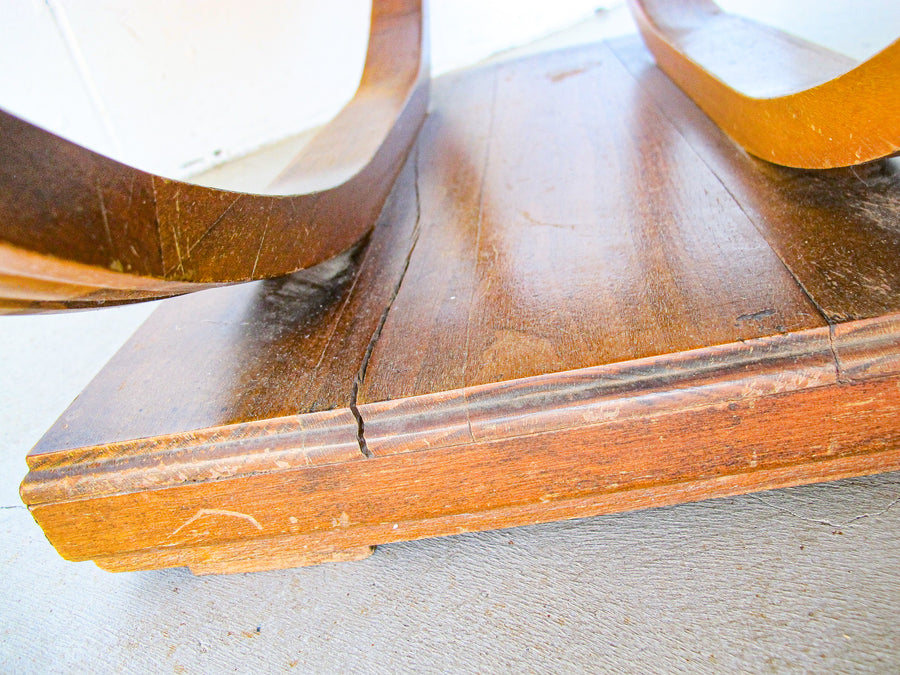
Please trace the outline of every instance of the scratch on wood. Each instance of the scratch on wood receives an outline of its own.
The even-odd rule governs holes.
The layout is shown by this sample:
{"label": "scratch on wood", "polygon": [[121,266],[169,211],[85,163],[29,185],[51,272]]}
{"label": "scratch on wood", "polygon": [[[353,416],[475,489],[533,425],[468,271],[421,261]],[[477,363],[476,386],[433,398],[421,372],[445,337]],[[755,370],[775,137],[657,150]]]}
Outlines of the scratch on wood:
{"label": "scratch on wood", "polygon": [[180,213],[179,192],[176,191],[175,198],[175,202],[176,218],[172,220],[171,225],[173,235],[173,239],[177,260],[177,265],[176,267],[183,275],[184,271],[183,260],[181,255],[179,241],[179,229],[176,224],[180,225]]}
{"label": "scratch on wood", "polygon": [[212,232],[231,210],[235,205],[244,195],[239,193],[235,198],[207,229],[203,233],[194,243],[190,245],[187,251],[187,256],[190,256],[192,251],[202,242],[204,238]]}
{"label": "scratch on wood", "polygon": [[112,238],[108,220],[108,216],[102,191],[102,187],[98,179],[96,183],[96,189],[99,201],[102,219],[105,231],[110,247],[110,253],[112,254],[114,250],[114,243]]}
{"label": "scratch on wood", "polygon": [[163,237],[161,227],[159,208],[159,198],[156,183],[156,176],[150,175],[150,185],[153,195],[153,199],[154,215],[156,227],[157,243],[162,274],[167,277],[167,264],[166,255],[164,255]]}
{"label": "scratch on wood", "polygon": [[264,226],[262,235],[259,244],[257,253],[254,262],[253,268],[251,273],[251,277],[255,276],[256,271],[261,252],[262,252],[271,216],[271,212],[267,210],[266,220]]}
{"label": "scratch on wood", "polygon": [[532,224],[537,226],[554,228],[568,230],[576,230],[577,226],[576,224],[563,223],[547,222],[541,221],[533,217],[528,211],[520,210],[519,213],[528,221]]}
{"label": "scratch on wood", "polygon": [[262,532],[263,528],[259,522],[251,515],[239,512],[221,509],[207,509],[203,508],[172,532],[170,536],[173,536],[192,523],[205,516],[209,515],[233,517],[243,519],[249,522]]}
{"label": "scratch on wood", "polygon": [[776,310],[771,308],[753,313],[743,314],[736,318],[736,322],[751,321],[758,321],[762,319],[776,314]]}
{"label": "scratch on wood", "polygon": [[568,78],[582,74],[595,67],[601,65],[601,62],[596,61],[587,64],[581,67],[553,72],[548,74],[546,77],[551,81],[555,83],[562,81]]}

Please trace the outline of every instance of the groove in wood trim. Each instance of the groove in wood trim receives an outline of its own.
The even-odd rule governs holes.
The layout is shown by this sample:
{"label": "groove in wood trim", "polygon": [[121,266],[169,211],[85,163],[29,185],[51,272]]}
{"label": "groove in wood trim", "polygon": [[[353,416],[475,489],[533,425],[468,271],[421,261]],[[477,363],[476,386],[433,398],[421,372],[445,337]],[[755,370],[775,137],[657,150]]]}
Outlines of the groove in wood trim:
{"label": "groove in wood trim", "polygon": [[900,314],[893,314],[879,317],[834,325],[833,330],[833,339],[836,357],[839,363],[841,375],[850,380],[859,380],[874,377],[900,374]]}
{"label": "groove in wood trim", "polygon": [[356,423],[349,410],[343,409],[239,424],[46,454],[29,457],[31,471],[26,477],[20,490],[23,501],[30,505],[61,500],[87,498],[126,491],[147,490],[188,483],[197,483],[361,459],[356,440]]}
{"label": "groove in wood trim", "polygon": [[823,328],[620,363],[467,388],[459,390],[364,405],[359,408],[366,422],[368,447],[377,455],[381,455],[498,439],[679,410],[707,404],[836,383],[835,365],[829,344],[828,328]]}

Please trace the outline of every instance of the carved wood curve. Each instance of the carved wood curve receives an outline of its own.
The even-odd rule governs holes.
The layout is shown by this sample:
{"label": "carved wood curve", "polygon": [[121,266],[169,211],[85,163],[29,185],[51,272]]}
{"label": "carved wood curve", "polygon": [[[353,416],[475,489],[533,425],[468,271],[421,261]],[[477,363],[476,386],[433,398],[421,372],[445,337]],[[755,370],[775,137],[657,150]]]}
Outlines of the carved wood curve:
{"label": "carved wood curve", "polygon": [[429,80],[428,49],[422,0],[373,0],[367,58],[356,96],[317,134],[265,194],[251,194],[215,189],[157,176],[104,157],[0,110],[0,314],[76,309],[167,297],[220,284],[279,276],[317,264],[353,246],[372,228],[427,112]]}
{"label": "carved wood curve", "polygon": [[660,68],[679,85],[712,120],[750,154],[777,164],[798,168],[821,169],[856,165],[897,154],[900,148],[900,39],[860,64],[841,55],[782,32],[725,12],[710,0],[628,0],[644,40]]}

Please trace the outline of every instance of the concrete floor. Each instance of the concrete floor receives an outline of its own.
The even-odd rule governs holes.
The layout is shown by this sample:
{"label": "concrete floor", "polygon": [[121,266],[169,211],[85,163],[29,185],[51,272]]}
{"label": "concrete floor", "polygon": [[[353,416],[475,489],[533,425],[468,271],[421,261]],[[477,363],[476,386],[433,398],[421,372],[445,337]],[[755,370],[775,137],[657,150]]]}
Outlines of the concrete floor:
{"label": "concrete floor", "polygon": [[[18,499],[16,488],[25,472],[24,453],[151,310],[147,305],[61,316],[0,318],[0,543],[0,673],[174,672],[178,673],[355,672],[900,672],[900,505],[900,473],[561,523],[383,546],[365,561],[266,573],[198,578],[181,569],[111,575],[88,563],[67,563],[57,556]],[[602,29],[581,26],[569,35],[589,38]],[[557,35],[534,48],[566,42]]]}

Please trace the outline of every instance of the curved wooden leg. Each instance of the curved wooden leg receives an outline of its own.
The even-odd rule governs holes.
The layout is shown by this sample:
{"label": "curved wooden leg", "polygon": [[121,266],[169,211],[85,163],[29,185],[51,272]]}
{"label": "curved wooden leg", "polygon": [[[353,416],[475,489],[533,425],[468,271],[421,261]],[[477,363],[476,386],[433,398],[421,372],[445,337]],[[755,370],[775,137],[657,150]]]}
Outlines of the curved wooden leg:
{"label": "curved wooden leg", "polygon": [[367,58],[358,92],[342,111],[322,129],[266,194],[248,194],[204,187],[149,174],[97,154],[0,110],[0,307],[0,314],[83,308],[171,296],[215,285],[283,275],[317,264],[351,247],[372,227],[426,115],[429,79],[423,0],[374,0]]}
{"label": "curved wooden leg", "polygon": [[628,0],[644,40],[659,65],[732,139],[753,155],[784,166],[818,169],[855,165],[893,155],[900,150],[900,39],[861,64],[795,37],[724,12],[712,0]]}

